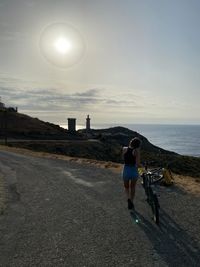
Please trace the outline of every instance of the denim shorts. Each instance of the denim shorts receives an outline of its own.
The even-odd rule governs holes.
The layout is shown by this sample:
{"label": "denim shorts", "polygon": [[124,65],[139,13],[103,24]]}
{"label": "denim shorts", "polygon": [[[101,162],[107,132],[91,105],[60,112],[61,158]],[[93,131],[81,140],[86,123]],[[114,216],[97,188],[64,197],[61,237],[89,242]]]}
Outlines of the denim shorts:
{"label": "denim shorts", "polygon": [[124,181],[133,180],[137,180],[139,176],[138,170],[136,165],[124,165],[122,173],[122,176]]}

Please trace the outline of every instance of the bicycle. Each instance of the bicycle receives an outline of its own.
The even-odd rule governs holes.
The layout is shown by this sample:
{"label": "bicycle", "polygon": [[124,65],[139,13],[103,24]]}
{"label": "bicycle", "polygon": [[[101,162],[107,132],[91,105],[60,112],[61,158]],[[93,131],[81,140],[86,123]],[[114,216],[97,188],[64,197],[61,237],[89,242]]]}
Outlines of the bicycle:
{"label": "bicycle", "polygon": [[145,170],[142,174],[141,176],[142,178],[142,184],[144,188],[146,196],[147,196],[147,201],[150,206],[152,210],[153,215],[153,219],[158,226],[159,224],[159,213],[160,205],[158,199],[158,197],[155,190],[154,191],[154,186],[155,184],[160,182],[164,178],[163,173],[163,168],[157,168],[149,171],[147,168],[147,164],[145,164]]}

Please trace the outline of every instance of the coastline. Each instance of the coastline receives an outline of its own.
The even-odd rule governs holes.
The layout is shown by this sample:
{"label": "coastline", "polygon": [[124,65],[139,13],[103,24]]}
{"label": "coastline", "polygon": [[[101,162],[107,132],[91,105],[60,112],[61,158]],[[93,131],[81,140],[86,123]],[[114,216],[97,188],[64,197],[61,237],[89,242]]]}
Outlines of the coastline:
{"label": "coastline", "polygon": [[[188,156],[200,158],[200,124],[153,124],[155,123],[149,124],[140,123],[132,124],[125,124],[121,123],[111,124],[107,124],[93,124],[91,129],[98,130],[105,129],[119,126],[124,127],[137,132],[144,136],[153,144],[166,150],[173,151],[183,156]],[[85,128],[85,125],[77,124],[76,130],[80,130]],[[67,129],[67,124],[60,124],[61,127]]]}
{"label": "coastline", "polygon": [[173,124],[124,124],[123,127],[139,132],[140,134],[144,136],[153,144],[166,150],[175,152],[183,156],[190,156],[200,158],[200,125],[195,125]]}

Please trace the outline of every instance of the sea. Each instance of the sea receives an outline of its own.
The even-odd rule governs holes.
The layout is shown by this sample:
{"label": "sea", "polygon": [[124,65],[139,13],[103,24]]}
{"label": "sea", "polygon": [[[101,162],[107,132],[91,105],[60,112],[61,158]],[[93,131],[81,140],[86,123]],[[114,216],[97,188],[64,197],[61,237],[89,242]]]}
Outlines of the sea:
{"label": "sea", "polygon": [[[90,127],[94,129],[102,129],[111,127],[120,126],[128,128],[131,130],[135,131],[144,136],[153,144],[167,150],[176,152],[182,155],[187,155],[191,156],[200,157],[200,125],[183,125],[151,124],[122,124],[118,125],[114,124],[95,124]],[[77,125],[77,130],[85,127],[85,125]],[[62,127],[66,128],[63,124]]]}

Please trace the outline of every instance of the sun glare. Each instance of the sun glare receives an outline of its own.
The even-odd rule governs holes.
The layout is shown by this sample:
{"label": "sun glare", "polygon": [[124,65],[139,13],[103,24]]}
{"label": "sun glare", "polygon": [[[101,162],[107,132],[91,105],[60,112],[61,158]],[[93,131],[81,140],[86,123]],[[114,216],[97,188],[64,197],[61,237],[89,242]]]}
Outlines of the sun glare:
{"label": "sun glare", "polygon": [[54,46],[57,52],[61,54],[64,54],[69,53],[72,47],[71,43],[66,38],[62,37],[59,38],[55,41]]}
{"label": "sun glare", "polygon": [[81,61],[84,56],[86,51],[86,47],[85,40],[76,28],[66,23],[55,23],[46,27],[41,33],[39,42],[39,46],[41,53],[49,63],[53,64],[58,67],[65,68],[71,67]]}

